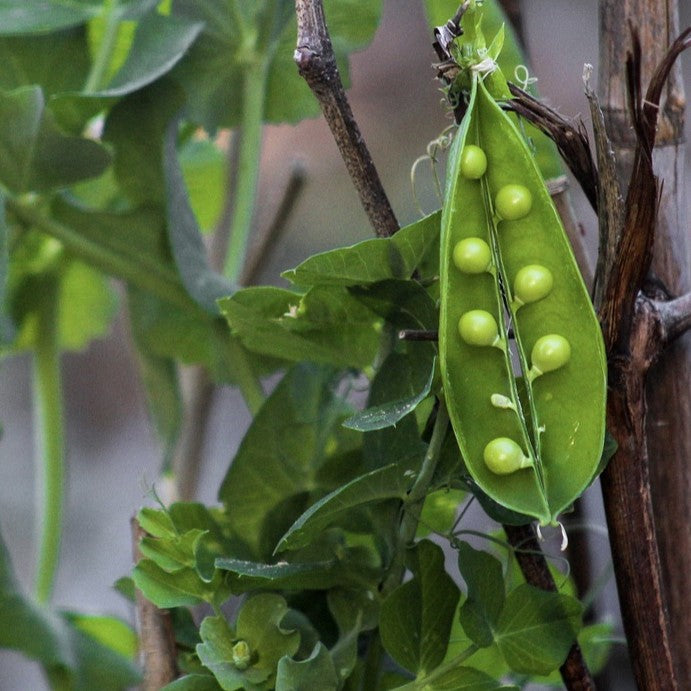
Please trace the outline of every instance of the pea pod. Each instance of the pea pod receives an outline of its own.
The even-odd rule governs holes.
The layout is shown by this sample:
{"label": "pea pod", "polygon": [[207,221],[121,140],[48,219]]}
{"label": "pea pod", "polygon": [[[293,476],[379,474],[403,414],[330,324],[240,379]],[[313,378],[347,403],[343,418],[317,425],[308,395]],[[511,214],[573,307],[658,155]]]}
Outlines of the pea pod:
{"label": "pea pod", "polygon": [[[604,442],[606,371],[604,348],[599,325],[557,213],[530,150],[512,117],[502,110],[476,72],[472,75],[467,109],[451,149],[445,202],[442,215],[440,328],[439,335],[440,361],[445,399],[454,431],[468,468],[476,482],[492,499],[510,509],[551,524],[587,488],[597,470]],[[490,247],[491,261],[471,261],[468,247],[481,255],[484,246]],[[468,150],[474,160],[481,159],[478,149],[483,153],[487,164],[467,171]],[[493,74],[487,84],[502,84],[501,75]],[[493,339],[491,323],[496,323]]]}

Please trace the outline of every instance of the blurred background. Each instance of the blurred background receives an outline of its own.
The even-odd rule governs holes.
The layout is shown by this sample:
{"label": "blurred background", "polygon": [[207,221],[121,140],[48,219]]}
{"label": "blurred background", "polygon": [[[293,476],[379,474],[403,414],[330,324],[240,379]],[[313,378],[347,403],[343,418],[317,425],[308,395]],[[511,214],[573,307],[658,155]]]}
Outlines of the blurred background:
{"label": "blurred background", "polygon": [[[147,493],[158,477],[161,454],[148,422],[124,323],[118,319],[108,339],[94,344],[84,353],[64,357],[67,420],[68,478],[64,539],[54,604],[67,609],[132,617],[128,603],[110,587],[132,567],[129,518],[150,499]],[[432,66],[435,57],[419,0],[385,0],[383,20],[372,45],[352,58],[350,100],[401,226],[420,217],[410,185],[411,165],[448,124]],[[371,237],[370,229],[326,125],[320,118],[294,126],[271,127],[266,129],[257,228],[269,225],[294,164],[299,161],[307,171],[307,182],[285,232],[264,263],[259,282],[285,285],[278,275],[312,253]],[[0,444],[0,525],[20,580],[30,589],[33,579],[35,525],[31,386],[29,361],[21,357],[4,362],[0,371],[0,417],[4,431]],[[598,63],[598,13],[596,0],[522,0],[525,33],[542,97],[568,117],[582,113],[587,122],[588,107],[582,92],[583,63]],[[200,501],[211,503],[250,419],[241,397],[228,388],[216,393],[199,492]],[[0,691],[40,691],[46,687],[37,665],[16,654],[0,650]],[[587,492],[591,543],[597,550],[596,574],[606,567],[609,556],[597,484]],[[575,210],[593,249],[596,241],[596,219],[577,189],[571,186]],[[422,165],[417,177],[417,196],[425,213],[439,207],[428,170]],[[602,614],[617,617],[615,591],[611,580],[600,601]],[[606,688],[623,690],[636,688],[624,670]],[[681,28],[691,24],[691,3],[681,3]],[[691,94],[691,73],[686,69],[686,92]],[[626,659],[620,646],[617,658]]]}

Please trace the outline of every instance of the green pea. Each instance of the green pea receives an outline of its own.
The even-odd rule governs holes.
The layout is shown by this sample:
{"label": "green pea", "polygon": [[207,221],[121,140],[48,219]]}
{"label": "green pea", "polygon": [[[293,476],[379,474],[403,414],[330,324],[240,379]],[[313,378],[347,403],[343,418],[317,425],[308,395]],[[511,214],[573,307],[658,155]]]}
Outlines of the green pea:
{"label": "green pea", "polygon": [[462,315],[458,324],[458,330],[461,337],[464,341],[470,345],[477,346],[491,346],[495,344],[499,338],[498,327],[495,318],[488,312],[484,310],[472,310]]}
{"label": "green pea", "polygon": [[487,169],[487,159],[485,153],[480,147],[473,145],[466,145],[462,151],[460,165],[460,171],[463,176],[469,179],[480,179]]}
{"label": "green pea", "polygon": [[453,260],[456,267],[461,271],[468,274],[480,274],[486,272],[491,264],[491,250],[488,244],[484,240],[474,237],[470,237],[459,241],[454,247],[453,252]]}
{"label": "green pea", "polygon": [[[483,79],[468,73],[467,110],[450,149],[445,201],[443,205],[440,268],[439,358],[444,396],[453,430],[468,471],[481,489],[502,506],[537,519],[542,523],[552,523],[585,490],[596,474],[604,438],[606,386],[606,359],[599,325],[557,213],[530,150],[514,121],[497,103],[509,97],[506,84],[498,70]],[[462,169],[462,153],[470,146],[480,147],[488,162],[480,179],[468,179]],[[478,261],[476,275],[462,267],[466,241],[485,243],[490,251],[490,262]],[[505,346],[509,329],[513,331],[515,347],[511,353]],[[501,472],[508,467],[527,468],[524,472]],[[555,375],[539,376],[556,369]]]}
{"label": "green pea", "polygon": [[516,442],[509,438],[505,437],[500,437],[492,440],[485,447],[483,453],[483,458],[486,465],[494,474],[503,475],[510,474],[520,469],[534,466],[533,462],[530,458],[525,456],[521,448]]}
{"label": "green pea", "polygon": [[538,301],[545,297],[552,291],[553,285],[553,275],[546,267],[536,264],[532,264],[522,267],[518,272],[514,280],[514,298],[522,304],[531,303]]}
{"label": "green pea", "polygon": [[567,339],[560,335],[556,334],[549,334],[538,339],[531,352],[532,370],[540,374],[553,371],[562,367],[571,359],[571,348]]}
{"label": "green pea", "polygon": [[497,212],[501,219],[511,221],[520,219],[524,217],[531,211],[532,205],[532,194],[528,188],[519,184],[507,184],[498,191],[495,198],[495,207]]}

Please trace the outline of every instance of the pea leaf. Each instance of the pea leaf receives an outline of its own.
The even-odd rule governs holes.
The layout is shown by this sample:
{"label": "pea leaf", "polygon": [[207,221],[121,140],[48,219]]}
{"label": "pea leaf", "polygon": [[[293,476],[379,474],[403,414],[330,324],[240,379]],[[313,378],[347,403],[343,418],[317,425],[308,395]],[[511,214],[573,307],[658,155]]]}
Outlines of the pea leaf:
{"label": "pea leaf", "polygon": [[210,675],[195,674],[191,674],[179,678],[163,687],[162,691],[222,691],[222,687],[218,684],[215,677]]}
{"label": "pea leaf", "polygon": [[294,283],[302,286],[325,285],[339,285],[348,286],[368,284],[391,278],[398,279],[408,279],[439,234],[440,212],[436,212],[412,224],[401,229],[392,237],[366,240],[350,247],[333,250],[315,255],[307,259],[294,269],[283,272],[282,276]]}
{"label": "pea leaf", "polygon": [[[372,382],[367,404],[369,409],[387,405],[392,401],[400,400],[416,389],[419,384],[423,370],[431,364],[432,351],[427,349],[428,344],[410,344],[412,355],[394,352],[387,357]],[[386,427],[367,432],[364,437],[363,446],[363,453],[368,466],[377,467],[394,461],[407,469],[416,469],[426,450],[426,445],[422,440],[415,416],[407,416],[400,419],[395,427]],[[427,368],[422,377],[426,377],[429,372]],[[420,357],[414,358],[415,352]]]}
{"label": "pea leaf", "polygon": [[[0,88],[11,90],[30,84],[41,86],[46,99],[61,92],[80,89],[87,76],[90,63],[88,48],[84,27],[56,31],[43,35],[3,36],[0,40],[0,60],[4,67],[0,75]],[[0,34],[3,26],[0,22]]]}
{"label": "pea leaf", "polygon": [[469,666],[458,666],[439,676],[434,679],[423,687],[432,691],[493,691],[501,689],[507,691],[518,691],[520,687],[513,685],[506,685],[481,671]]}
{"label": "pea leaf", "polygon": [[199,35],[204,25],[200,22],[191,22],[179,17],[163,16],[155,12],[150,12],[138,23],[132,44],[125,62],[106,88],[93,93],[98,97],[106,97],[121,96],[132,93],[150,84],[171,70],[184,55]]}
{"label": "pea leaf", "polygon": [[[279,660],[285,656],[292,656],[299,647],[299,633],[282,630],[281,623],[288,611],[285,600],[277,594],[259,594],[246,601],[238,614],[234,634],[223,617],[208,617],[201,623],[200,634],[203,642],[197,646],[197,654],[204,665],[211,670],[223,689],[247,689],[264,688],[264,683],[273,685]],[[243,670],[241,665],[233,664],[234,655],[238,656],[238,641],[246,644],[245,650],[250,662]]]}
{"label": "pea leaf", "polygon": [[178,120],[174,119],[169,125],[165,134],[163,160],[166,195],[166,207],[168,236],[173,256],[182,281],[190,296],[209,314],[215,315],[219,313],[217,300],[234,292],[236,287],[222,276],[211,269],[196,219],[190,205],[182,173],[177,158],[177,143]]}
{"label": "pea leaf", "polygon": [[485,648],[494,642],[494,630],[505,603],[505,589],[503,572],[501,563],[489,553],[475,549],[465,542],[461,542],[458,547],[458,558],[459,568],[467,586],[467,597],[460,611],[460,621],[465,631],[474,643]]}
{"label": "pea leaf", "polygon": [[182,402],[176,363],[173,358],[158,354],[151,346],[146,330],[142,328],[144,317],[138,311],[146,303],[145,298],[131,296],[137,290],[131,287],[128,292],[129,296],[131,330],[140,377],[145,392],[148,411],[163,446],[164,465],[168,465],[172,460],[182,421]]}
{"label": "pea leaf", "polygon": [[217,568],[231,572],[235,577],[233,584],[234,591],[243,592],[257,589],[286,590],[318,590],[327,589],[354,581],[353,574],[348,573],[348,564],[335,558],[319,562],[282,562],[271,564],[252,562],[231,558],[218,558],[215,563]]}
{"label": "pea leaf", "polygon": [[437,667],[444,657],[447,647],[455,609],[459,598],[459,590],[444,568],[444,557],[441,548],[431,542],[424,540],[417,544],[410,554],[409,566],[414,574],[414,578],[395,589],[382,604],[380,626],[382,642],[385,648],[398,664],[419,677],[423,677]]}
{"label": "pea leaf", "polygon": [[136,587],[152,602],[161,608],[167,608],[196,605],[204,602],[220,604],[228,598],[230,592],[220,571],[216,575],[211,582],[205,582],[194,568],[186,567],[172,573],[163,570],[157,563],[150,559],[141,559],[134,568],[132,575]]}
{"label": "pea leaf", "polygon": [[104,147],[92,140],[63,134],[59,129],[50,111],[46,109],[43,92],[39,86],[29,86],[10,91],[0,91],[0,181],[13,192],[17,193],[46,191],[99,175],[104,171],[110,161],[110,156]]}
{"label": "pea leaf", "polygon": [[276,682],[276,687],[286,691],[299,691],[303,689],[319,689],[325,691],[336,691],[339,687],[339,681],[333,661],[326,647],[320,641],[315,647],[311,655],[304,660],[298,661],[285,656],[278,663]]}
{"label": "pea leaf", "polygon": [[320,496],[333,488],[322,475],[328,467],[342,467],[356,475],[362,467],[348,454],[356,448],[360,438],[356,433],[340,428],[340,421],[350,411],[332,390],[338,378],[332,369],[301,363],[289,371],[257,414],[245,436],[219,490],[219,498],[226,506],[229,528],[246,542],[256,559],[268,561],[277,541],[309,504],[312,492]]}
{"label": "pea leaf", "polygon": [[[435,302],[429,294],[418,282],[388,279],[366,286],[354,286],[349,288],[349,292],[374,312],[379,315],[390,324],[401,329],[411,329],[436,331],[438,326],[438,308]],[[432,352],[432,343],[426,343],[426,348]]]}
{"label": "pea leaf", "polygon": [[231,297],[220,299],[219,305],[233,332],[249,350],[266,355],[295,361],[308,360],[343,367],[365,367],[371,364],[378,350],[380,337],[379,322],[375,315],[341,287],[317,286],[301,297],[293,292],[267,286],[240,290]]}
{"label": "pea leaf", "polygon": [[[173,72],[189,95],[192,118],[209,130],[236,126],[240,122],[243,105],[243,82],[261,79],[262,72],[266,71],[264,118],[267,122],[292,122],[318,114],[318,106],[308,87],[298,75],[293,59],[296,30],[295,15],[292,3],[284,0],[272,4],[264,0],[248,5],[242,3],[236,15],[228,11],[224,0],[174,0],[171,11],[173,16],[204,23],[205,30]],[[347,52],[361,48],[370,40],[378,23],[381,6],[381,0],[338,0],[328,0],[325,9],[332,31],[332,41],[342,70],[346,68],[345,59]]]}
{"label": "pea leaf", "polygon": [[405,477],[404,471],[395,464],[365,474],[353,480],[322,498],[301,515],[283,536],[276,547],[276,552],[297,549],[306,545],[328,526],[343,514],[353,508],[390,499],[403,499],[410,483]]}
{"label": "pea leaf", "polygon": [[135,205],[154,202],[164,205],[166,195],[163,169],[164,135],[171,120],[179,113],[185,102],[184,94],[178,85],[165,78],[140,91],[126,96],[110,109],[104,125],[103,138],[114,147],[113,165],[117,181],[126,195]]}
{"label": "pea leaf", "polygon": [[543,591],[526,584],[513,589],[507,597],[495,630],[495,639],[504,658],[514,672],[526,674],[547,674],[563,663],[581,625],[582,606],[575,598],[552,592]]}
{"label": "pea leaf", "polygon": [[7,296],[8,291],[9,259],[8,227],[6,222],[5,207],[5,196],[0,192],[0,348],[14,339],[14,326],[8,313]]}
{"label": "pea leaf", "polygon": [[410,396],[376,406],[370,407],[350,417],[343,422],[343,426],[360,431],[371,431],[395,426],[402,418],[414,411],[421,402],[429,395],[434,377],[434,365],[433,363],[427,380],[421,388]]}
{"label": "pea leaf", "polygon": [[418,525],[416,534],[417,538],[425,537],[432,531],[443,534],[448,532],[453,525],[459,505],[465,496],[463,490],[444,488],[431,492],[426,496]]}
{"label": "pea leaf", "polygon": [[0,535],[0,647],[14,649],[39,662],[52,682],[63,687],[81,691],[97,688],[107,691],[118,691],[139,682],[139,675],[132,661],[132,632],[119,620],[108,618],[93,618],[82,615],[56,612],[34,603],[20,591],[4,542]]}
{"label": "pea leaf", "polygon": [[75,3],[67,4],[57,3],[52,0],[1,0],[0,5],[0,35],[10,35],[36,33],[47,33],[53,31],[83,24],[98,12],[98,7],[84,3]]}

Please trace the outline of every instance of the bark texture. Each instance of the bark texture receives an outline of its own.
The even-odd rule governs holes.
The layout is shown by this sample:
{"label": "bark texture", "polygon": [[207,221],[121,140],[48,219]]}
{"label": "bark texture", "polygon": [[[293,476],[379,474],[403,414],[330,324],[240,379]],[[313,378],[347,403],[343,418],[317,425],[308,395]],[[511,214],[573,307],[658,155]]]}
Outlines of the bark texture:
{"label": "bark texture", "polygon": [[[688,632],[691,619],[691,532],[688,528],[691,503],[691,335],[687,334],[669,347],[649,372],[647,390],[647,440],[650,463],[650,483],[664,587],[669,605],[670,630],[680,688],[691,688],[691,637]],[[618,178],[623,186],[628,181],[633,165],[635,139],[626,104],[626,89],[623,65],[631,43],[629,21],[638,27],[642,45],[642,80],[645,85],[679,31],[677,0],[605,0],[601,3],[600,58],[600,93],[605,119],[616,157]],[[650,277],[645,287],[646,294],[659,299],[679,296],[691,290],[691,258],[689,252],[689,233],[685,210],[683,133],[684,95],[678,62],[663,91],[658,123],[657,140],[654,159],[656,173],[663,182]]]}

